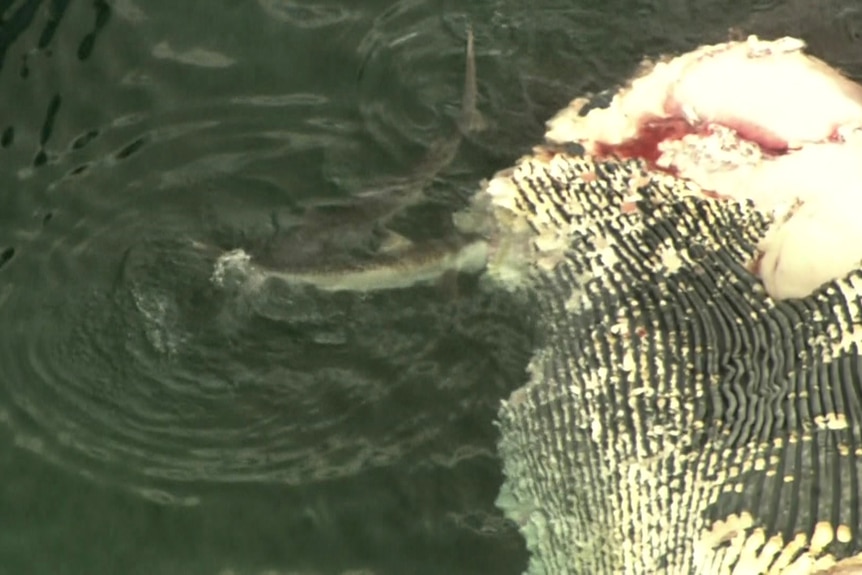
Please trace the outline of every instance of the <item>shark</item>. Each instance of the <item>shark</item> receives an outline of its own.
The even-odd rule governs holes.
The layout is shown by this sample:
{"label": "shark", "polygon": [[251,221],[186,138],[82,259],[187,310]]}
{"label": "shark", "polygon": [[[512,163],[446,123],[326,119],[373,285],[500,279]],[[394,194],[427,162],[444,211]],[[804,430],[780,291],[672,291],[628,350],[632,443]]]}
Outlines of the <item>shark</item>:
{"label": "shark", "polygon": [[248,248],[223,252],[216,267],[239,262],[258,278],[269,278],[316,288],[322,291],[369,291],[406,288],[416,284],[432,282],[453,273],[479,273],[487,261],[489,246],[487,239],[475,234],[452,231],[445,237],[414,241],[393,230],[390,225],[394,218],[427,199],[427,190],[441,172],[453,162],[465,137],[486,128],[486,122],[477,107],[478,93],[473,30],[469,25],[466,31],[465,71],[460,113],[452,129],[432,143],[417,166],[412,170],[409,182],[384,186],[358,193],[346,204],[316,207],[309,210],[298,224],[285,231],[278,231],[265,242]]}

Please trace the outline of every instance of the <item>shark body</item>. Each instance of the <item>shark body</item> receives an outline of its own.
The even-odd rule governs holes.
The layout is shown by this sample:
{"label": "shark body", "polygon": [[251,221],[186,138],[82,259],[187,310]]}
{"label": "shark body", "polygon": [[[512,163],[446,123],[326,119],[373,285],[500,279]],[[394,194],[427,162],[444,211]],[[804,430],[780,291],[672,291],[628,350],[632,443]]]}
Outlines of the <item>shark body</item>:
{"label": "shark body", "polygon": [[[369,291],[401,288],[432,281],[454,271],[476,273],[484,269],[488,251],[488,242],[474,235],[453,233],[451,237],[414,242],[388,228],[393,218],[426,199],[426,189],[455,158],[464,136],[483,128],[484,121],[477,109],[477,88],[473,32],[468,27],[464,88],[460,113],[453,131],[434,142],[414,171],[409,185],[403,184],[361,192],[349,204],[315,208],[306,214],[303,222],[285,233],[278,233],[263,245],[252,248],[242,258],[260,274],[290,283],[308,285],[324,291]],[[237,250],[222,257],[236,258]]]}

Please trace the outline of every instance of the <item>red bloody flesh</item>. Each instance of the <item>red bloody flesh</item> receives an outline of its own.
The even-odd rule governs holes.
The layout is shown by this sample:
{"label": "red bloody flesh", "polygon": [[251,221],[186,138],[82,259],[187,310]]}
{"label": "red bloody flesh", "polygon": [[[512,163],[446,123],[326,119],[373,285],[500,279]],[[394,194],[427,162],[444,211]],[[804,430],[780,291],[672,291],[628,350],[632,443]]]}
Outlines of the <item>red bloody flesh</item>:
{"label": "red bloody flesh", "polygon": [[743,121],[736,121],[732,119],[724,119],[721,124],[737,132],[741,138],[758,144],[762,150],[778,155],[782,154],[788,151],[788,142],[778,136],[763,128]]}
{"label": "red bloody flesh", "polygon": [[651,164],[655,163],[661,154],[658,146],[662,141],[679,139],[695,131],[684,119],[675,117],[667,118],[654,118],[646,118],[641,123],[636,136],[618,145],[611,145],[599,142],[597,146],[597,152],[599,156],[614,155],[621,158],[641,158]]}
{"label": "red bloody flesh", "polygon": [[[641,158],[653,167],[677,175],[676,169],[672,166],[668,167],[659,167],[655,164],[661,155],[659,146],[662,142],[680,139],[689,134],[699,134],[707,137],[711,132],[713,124],[692,125],[682,117],[648,117],[640,123],[637,135],[619,144],[596,143],[596,156],[614,156],[620,158]],[[743,138],[759,145],[764,154],[768,156],[782,155],[790,151],[786,142],[757,126],[738,122],[722,122],[723,126],[733,129]],[[833,138],[840,139],[836,132]]]}

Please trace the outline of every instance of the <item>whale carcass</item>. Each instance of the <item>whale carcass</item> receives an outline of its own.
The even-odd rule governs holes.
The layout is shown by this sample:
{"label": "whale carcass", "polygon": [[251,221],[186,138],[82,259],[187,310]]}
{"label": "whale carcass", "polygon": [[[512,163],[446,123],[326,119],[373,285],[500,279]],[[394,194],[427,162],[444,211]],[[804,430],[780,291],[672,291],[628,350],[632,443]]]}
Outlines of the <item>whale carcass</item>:
{"label": "whale carcass", "polygon": [[790,37],[768,41],[752,37],[649,63],[607,103],[580,97],[549,122],[545,143],[488,182],[456,221],[464,229],[492,235],[487,274],[503,285],[528,290],[535,299],[542,340],[528,368],[529,381],[504,402],[499,412],[500,450],[506,478],[497,502],[528,541],[530,574],[862,574],[862,199],[862,88],[804,51],[804,42]]}

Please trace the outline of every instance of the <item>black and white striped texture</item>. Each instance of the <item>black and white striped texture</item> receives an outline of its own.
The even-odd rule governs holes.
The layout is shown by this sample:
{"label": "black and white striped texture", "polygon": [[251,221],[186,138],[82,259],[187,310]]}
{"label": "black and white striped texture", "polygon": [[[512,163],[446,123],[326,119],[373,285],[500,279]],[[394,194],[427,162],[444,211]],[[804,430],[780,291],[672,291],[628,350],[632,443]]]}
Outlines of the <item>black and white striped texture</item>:
{"label": "black and white striped texture", "polygon": [[771,217],[744,203],[713,198],[688,183],[649,169],[638,160],[599,159],[539,149],[490,181],[476,199],[476,209],[489,210],[497,226],[497,253],[488,274],[511,281],[508,243],[527,240],[523,286],[535,298],[541,340],[529,367],[528,382],[503,403],[499,413],[500,447],[506,479],[497,504],[519,525],[531,553],[528,573],[553,575],[656,574],[862,574],[862,512],[859,499],[862,492],[862,273],[856,272],[802,300],[772,301],[748,268]]}

